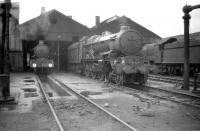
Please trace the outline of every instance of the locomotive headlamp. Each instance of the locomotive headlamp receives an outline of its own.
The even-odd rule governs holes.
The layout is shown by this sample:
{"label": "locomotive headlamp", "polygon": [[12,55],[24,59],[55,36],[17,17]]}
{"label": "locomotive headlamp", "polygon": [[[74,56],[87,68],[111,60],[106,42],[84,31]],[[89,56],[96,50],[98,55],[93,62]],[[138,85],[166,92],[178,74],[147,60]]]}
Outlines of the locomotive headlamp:
{"label": "locomotive headlamp", "polygon": [[38,66],[36,65],[38,64],[34,63],[32,64],[33,68],[36,68]]}
{"label": "locomotive headlamp", "polygon": [[124,64],[125,64],[125,60],[123,59],[121,63]]}
{"label": "locomotive headlamp", "polygon": [[102,62],[104,60],[101,59],[99,60],[98,61],[98,62]]}
{"label": "locomotive headlamp", "polygon": [[54,64],[50,63],[48,64],[49,68],[52,68],[54,66],[52,65]]}

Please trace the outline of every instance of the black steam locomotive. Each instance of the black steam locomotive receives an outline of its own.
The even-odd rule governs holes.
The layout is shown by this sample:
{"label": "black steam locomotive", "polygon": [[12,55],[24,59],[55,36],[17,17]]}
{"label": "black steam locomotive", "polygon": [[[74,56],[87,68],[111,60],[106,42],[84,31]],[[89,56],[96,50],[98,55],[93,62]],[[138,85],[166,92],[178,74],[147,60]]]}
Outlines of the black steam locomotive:
{"label": "black steam locomotive", "polygon": [[34,46],[33,53],[33,54],[30,59],[30,67],[34,69],[34,71],[39,72],[46,72],[53,68],[54,68],[54,62],[50,55],[50,50],[48,46],[44,44],[44,41],[40,40],[38,45],[35,48]]}
{"label": "black steam locomotive", "polygon": [[144,45],[142,36],[136,31],[132,29],[126,25],[122,25],[120,32],[114,34],[106,31],[102,35],[98,35],[86,36],[79,41],[69,46],[68,51],[68,57],[69,69],[78,73],[91,77],[100,79],[104,79],[107,75],[109,79],[119,84],[126,83],[137,83],[142,84],[146,83],[146,79],[148,71],[148,60],[141,55],[141,50]]}

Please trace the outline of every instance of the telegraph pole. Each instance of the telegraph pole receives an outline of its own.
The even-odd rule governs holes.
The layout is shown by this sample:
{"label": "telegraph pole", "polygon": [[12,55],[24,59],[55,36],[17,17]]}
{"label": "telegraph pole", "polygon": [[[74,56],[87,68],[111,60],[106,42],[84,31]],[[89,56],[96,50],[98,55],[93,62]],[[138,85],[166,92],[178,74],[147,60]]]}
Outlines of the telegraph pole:
{"label": "telegraph pole", "polygon": [[191,17],[189,13],[193,10],[199,8],[200,8],[200,3],[199,5],[191,6],[186,5],[183,7],[184,17],[183,15],[184,23],[184,77],[183,75],[184,79],[183,88],[185,90],[189,90],[189,70],[190,72],[189,68],[190,70],[189,64],[190,66],[189,61],[189,42],[190,44],[189,37],[189,21]]}

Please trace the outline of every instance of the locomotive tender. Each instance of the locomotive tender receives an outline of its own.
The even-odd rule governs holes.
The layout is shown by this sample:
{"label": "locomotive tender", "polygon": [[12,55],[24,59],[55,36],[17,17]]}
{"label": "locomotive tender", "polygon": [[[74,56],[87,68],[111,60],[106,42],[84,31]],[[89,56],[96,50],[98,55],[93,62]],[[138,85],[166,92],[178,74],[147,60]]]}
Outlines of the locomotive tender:
{"label": "locomotive tender", "polygon": [[[152,61],[153,64],[155,68],[151,69],[152,73],[169,75],[182,76],[183,74],[184,53],[184,43],[183,38],[180,38],[176,41],[171,43],[163,44],[151,44],[147,45],[143,48],[143,52],[145,56],[147,56],[150,61]],[[200,72],[200,40],[196,39],[192,39],[191,38],[189,47],[190,53],[189,62],[190,60],[190,76],[194,76],[196,74]]]}
{"label": "locomotive tender", "polygon": [[121,30],[117,33],[112,33],[107,31],[102,33],[102,35],[98,35],[86,36],[79,41],[69,46],[68,51],[68,57],[69,69],[78,73],[95,78],[104,79],[103,77],[105,77],[104,66],[105,63],[112,68],[109,71],[109,78],[113,81],[119,84],[126,83],[137,83],[142,84],[146,83],[146,79],[148,71],[147,64],[148,60],[141,55],[141,50],[144,45],[142,36],[136,31],[132,29],[126,25],[122,25]]}
{"label": "locomotive tender", "polygon": [[48,46],[44,44],[44,41],[42,40],[40,40],[38,45],[35,48],[34,46],[33,52],[33,56],[31,56],[30,61],[30,67],[34,69],[37,73],[39,71],[41,72],[45,72],[54,67],[54,62],[50,55],[50,50]]}

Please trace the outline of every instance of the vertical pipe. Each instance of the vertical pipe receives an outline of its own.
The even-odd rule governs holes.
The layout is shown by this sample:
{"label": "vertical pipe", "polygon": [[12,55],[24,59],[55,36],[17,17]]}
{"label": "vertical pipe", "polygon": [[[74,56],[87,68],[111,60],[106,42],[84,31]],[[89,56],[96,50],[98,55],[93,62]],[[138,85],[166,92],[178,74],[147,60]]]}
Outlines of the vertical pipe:
{"label": "vertical pipe", "polygon": [[59,72],[60,68],[60,41],[62,37],[60,36],[62,35],[58,35],[57,38],[58,38],[57,49],[57,69]]}
{"label": "vertical pipe", "polygon": [[60,44],[58,40],[57,49],[57,68],[59,72],[60,68],[60,62],[59,58],[60,54],[60,48],[59,44]]}
{"label": "vertical pipe", "polygon": [[163,65],[163,60],[164,48],[164,44],[162,44],[160,45],[161,49],[161,65],[162,75],[163,73],[164,68]]}
{"label": "vertical pipe", "polygon": [[183,12],[185,13],[183,17],[184,21],[184,77],[183,75],[184,79],[183,88],[185,90],[189,90],[189,41],[190,43],[189,38],[189,21],[191,17],[190,18],[189,12],[191,11],[190,6],[187,6],[187,5],[183,8]]}
{"label": "vertical pipe", "polygon": [[2,49],[3,47],[2,51],[3,50],[2,54],[3,52],[3,73],[5,74],[9,74],[9,65],[10,67],[9,58],[9,20],[10,16],[11,2],[10,0],[6,0],[4,4],[2,6],[3,9],[2,18],[3,16],[2,21],[3,26],[2,29],[2,46],[3,44]]}
{"label": "vertical pipe", "polygon": [[5,0],[5,3],[3,3],[2,2],[1,7],[3,10],[1,15],[2,19],[2,37],[1,54],[2,52],[1,58],[2,62],[1,63],[1,71],[0,73],[5,75],[6,76],[6,80],[3,82],[5,82],[2,91],[4,98],[5,99],[7,99],[10,95],[10,89],[9,82],[10,84],[9,77],[10,70],[9,67],[10,69],[9,52],[9,19],[11,15],[10,13],[11,5],[11,0]]}

